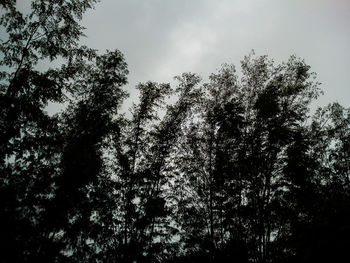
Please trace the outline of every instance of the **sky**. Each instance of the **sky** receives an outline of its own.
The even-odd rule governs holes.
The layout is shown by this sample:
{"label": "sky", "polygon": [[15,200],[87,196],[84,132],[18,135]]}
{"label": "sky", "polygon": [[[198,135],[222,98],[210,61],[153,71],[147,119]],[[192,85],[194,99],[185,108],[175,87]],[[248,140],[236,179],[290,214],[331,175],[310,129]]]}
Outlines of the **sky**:
{"label": "sky", "polygon": [[287,60],[289,56],[294,54],[304,59],[318,75],[318,79],[325,94],[318,99],[317,104],[323,106],[331,102],[337,101],[344,106],[350,107],[350,0],[344,0],[102,0],[94,9],[87,12],[82,21],[86,29],[87,38],[83,39],[83,43],[102,51],[106,49],[112,50],[117,48],[124,53],[130,71],[128,88],[132,96],[137,96],[133,88],[137,83],[149,80],[159,82],[172,82],[174,76],[188,71],[198,73],[204,78],[218,69],[224,63],[231,63],[239,68],[240,61],[254,49],[257,55],[266,55],[278,62]]}
{"label": "sky", "polygon": [[[124,54],[130,70],[128,90],[131,94],[131,100],[135,100],[137,96],[135,85],[149,80],[159,82],[173,82],[173,77],[184,72],[198,72],[204,79],[211,73],[215,72],[224,63],[232,63],[239,69],[240,61],[254,49],[257,56],[266,55],[278,62],[285,61],[293,54],[304,59],[318,75],[318,79],[325,94],[318,99],[317,105],[324,106],[331,102],[337,101],[345,107],[350,107],[350,0],[344,0],[101,0],[93,10],[89,10],[84,16],[82,23],[87,29],[85,33],[87,37],[82,39],[82,43],[101,51],[119,49]],[[18,5],[27,2],[23,0],[18,0]]]}

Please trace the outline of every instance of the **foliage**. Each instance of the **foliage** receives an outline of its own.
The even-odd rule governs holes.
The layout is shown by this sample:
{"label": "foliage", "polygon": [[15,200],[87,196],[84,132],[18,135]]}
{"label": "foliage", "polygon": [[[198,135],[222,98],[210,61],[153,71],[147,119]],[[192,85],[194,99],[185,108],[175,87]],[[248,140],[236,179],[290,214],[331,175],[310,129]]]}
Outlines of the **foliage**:
{"label": "foliage", "polygon": [[[346,256],[350,232],[350,111],[337,103],[318,109],[312,117],[309,111],[310,104],[321,92],[314,74],[303,60],[292,55],[288,61],[277,64],[266,56],[257,57],[252,53],[241,61],[241,74],[237,73],[234,65],[225,65],[204,84],[198,74],[186,73],[176,77],[177,87],[151,82],[141,83],[136,87],[140,94],[138,102],[134,103],[128,116],[119,111],[128,94],[124,87],[127,83],[127,65],[120,51],[107,51],[103,54],[78,44],[84,29],[79,23],[85,10],[92,7],[97,1],[55,0],[34,0],[29,15],[18,13],[13,0],[0,2],[6,12],[0,20],[8,37],[1,42],[0,105],[0,202],[1,262],[281,262],[338,261]],[[59,103],[63,110],[52,116],[46,110],[48,103]]]}

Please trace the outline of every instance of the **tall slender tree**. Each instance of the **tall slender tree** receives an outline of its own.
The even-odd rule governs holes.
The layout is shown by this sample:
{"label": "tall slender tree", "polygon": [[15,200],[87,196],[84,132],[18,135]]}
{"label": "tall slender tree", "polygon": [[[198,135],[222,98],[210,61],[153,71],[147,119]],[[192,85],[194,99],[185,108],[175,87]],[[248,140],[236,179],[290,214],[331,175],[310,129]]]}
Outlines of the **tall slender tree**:
{"label": "tall slender tree", "polygon": [[[0,235],[1,262],[250,262],[333,262],[345,257],[349,245],[350,119],[349,111],[337,103],[318,109],[311,119],[308,106],[320,94],[319,85],[306,62],[294,56],[284,63],[276,64],[266,56],[256,57],[253,53],[243,59],[239,75],[233,66],[225,65],[204,84],[197,74],[185,73],[177,78],[177,87],[149,82],[137,85],[140,96],[128,115],[119,112],[127,93],[123,88],[127,82],[127,65],[119,50],[102,53],[78,44],[84,29],[79,23],[85,10],[92,7],[96,0],[33,0],[30,14],[24,15],[16,10],[15,1],[0,1],[5,10],[0,22],[7,33],[0,45],[3,70],[0,74]],[[60,104],[63,110],[55,115],[46,113],[48,102]],[[43,69],[48,62],[51,68]]]}

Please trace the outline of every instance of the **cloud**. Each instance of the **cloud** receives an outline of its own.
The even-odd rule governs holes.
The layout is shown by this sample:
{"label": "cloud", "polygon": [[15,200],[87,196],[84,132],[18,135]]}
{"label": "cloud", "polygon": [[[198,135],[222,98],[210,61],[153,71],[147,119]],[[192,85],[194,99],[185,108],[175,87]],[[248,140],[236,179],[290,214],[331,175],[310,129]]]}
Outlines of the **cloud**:
{"label": "cloud", "polygon": [[[129,82],[132,100],[138,95],[133,88],[135,84],[149,80],[163,82],[170,82],[174,76],[186,71],[196,72],[206,76],[226,62],[239,66],[239,61],[254,48],[257,55],[267,54],[277,61],[285,60],[292,54],[303,57],[318,75],[326,95],[318,101],[323,104],[337,100],[345,106],[350,106],[350,73],[350,53],[347,49],[350,45],[350,2],[346,0],[295,0],[291,1],[271,0],[176,0],[103,0],[84,16],[83,24],[87,27],[86,33],[88,37],[81,42],[101,50],[118,48],[124,53],[130,70]],[[19,0],[19,4],[25,1]]]}

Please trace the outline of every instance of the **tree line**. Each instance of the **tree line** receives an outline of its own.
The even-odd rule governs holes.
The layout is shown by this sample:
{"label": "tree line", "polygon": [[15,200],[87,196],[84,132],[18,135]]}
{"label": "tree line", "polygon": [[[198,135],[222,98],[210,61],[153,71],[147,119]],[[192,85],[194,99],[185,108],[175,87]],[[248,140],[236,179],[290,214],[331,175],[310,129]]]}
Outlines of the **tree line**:
{"label": "tree line", "polygon": [[[233,65],[225,64],[205,82],[198,74],[186,73],[176,77],[176,84],[148,82],[138,84],[139,100],[133,104],[127,116],[120,110],[127,96],[127,65],[120,50],[101,53],[78,43],[84,29],[79,23],[84,12],[95,5],[96,0],[33,0],[30,14],[23,14],[16,9],[14,1],[0,1],[4,13],[1,19],[4,35],[0,45],[2,69],[0,73],[0,221],[0,262],[256,262],[336,262],[347,257],[350,237],[350,111],[335,102],[310,114],[310,105],[322,92],[316,77],[304,60],[294,56],[279,64],[266,56],[247,55],[240,63],[241,73],[237,73]],[[48,102],[64,105],[64,110],[54,115],[47,113]]]}

